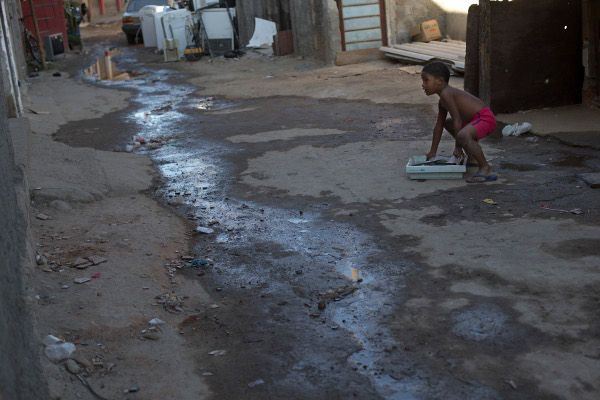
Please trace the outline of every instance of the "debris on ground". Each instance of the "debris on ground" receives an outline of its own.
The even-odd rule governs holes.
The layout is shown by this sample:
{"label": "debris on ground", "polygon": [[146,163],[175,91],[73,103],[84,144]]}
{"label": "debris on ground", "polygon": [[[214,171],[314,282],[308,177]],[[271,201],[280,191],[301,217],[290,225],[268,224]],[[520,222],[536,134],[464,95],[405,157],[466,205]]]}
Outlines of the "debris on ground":
{"label": "debris on ground", "polygon": [[165,324],[165,321],[162,320],[158,318],[154,318],[148,322],[150,323],[148,324],[155,325],[160,325]]}
{"label": "debris on ground", "polygon": [[503,136],[519,136],[525,133],[530,131],[532,129],[532,125],[527,122],[521,123],[523,124],[516,123],[512,125],[508,125],[503,128],[502,132]]}
{"label": "debris on ground", "polygon": [[83,277],[85,278],[74,278],[74,283],[78,284],[82,284],[91,281],[91,278]]}
{"label": "debris on ground", "polygon": [[45,214],[41,213],[40,213],[36,215],[36,218],[42,220],[48,220],[52,219],[51,217]]}
{"label": "debris on ground", "polygon": [[193,259],[190,263],[185,266],[185,268],[205,268],[209,266],[210,264],[207,260],[201,259]]}
{"label": "debris on ground", "polygon": [[157,303],[162,305],[165,310],[171,313],[180,313],[184,311],[181,307],[183,304],[183,299],[169,293],[163,294],[165,295],[155,297]]}
{"label": "debris on ground", "polygon": [[216,357],[219,356],[223,356],[228,352],[225,350],[214,350],[208,353],[208,354]]}
{"label": "debris on ground", "polygon": [[579,208],[574,208],[570,210],[558,209],[548,207],[550,206],[545,205],[541,205],[541,208],[545,210],[562,212],[563,213],[569,213],[577,215],[583,214],[584,212]]}
{"label": "debris on ground", "polygon": [[258,385],[266,383],[261,379],[258,379],[258,380],[251,382],[247,385],[251,388],[252,388]]}
{"label": "debris on ground", "polygon": [[42,342],[46,346],[44,350],[45,355],[52,361],[56,363],[68,358],[72,355],[75,350],[75,346],[72,342],[67,342],[55,336],[51,335],[47,335]]}
{"label": "debris on ground", "polygon": [[68,371],[73,374],[77,374],[81,372],[81,368],[80,366],[75,360],[71,359],[67,359],[65,362],[65,366]]}
{"label": "debris on ground", "polygon": [[498,205],[498,203],[494,201],[495,200],[488,198],[484,198],[486,199],[481,200],[485,203],[492,205]]}
{"label": "debris on ground", "polygon": [[591,188],[600,188],[600,172],[594,172],[592,173],[585,173],[579,174],[576,176],[580,179],[587,185]]}
{"label": "debris on ground", "polygon": [[210,234],[214,233],[214,229],[209,228],[200,226],[199,225],[196,229],[196,233],[197,232],[204,234]]}

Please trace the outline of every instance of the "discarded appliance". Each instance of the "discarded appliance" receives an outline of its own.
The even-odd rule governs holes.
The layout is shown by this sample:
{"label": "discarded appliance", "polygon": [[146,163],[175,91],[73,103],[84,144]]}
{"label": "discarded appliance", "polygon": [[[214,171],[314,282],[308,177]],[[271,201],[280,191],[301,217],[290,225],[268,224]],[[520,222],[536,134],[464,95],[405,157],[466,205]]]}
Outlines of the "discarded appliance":
{"label": "discarded appliance", "polygon": [[[155,14],[164,12],[166,7],[164,6],[153,5],[149,5],[141,8],[139,12],[141,22],[142,32],[144,47],[157,47],[158,43],[157,39],[157,35],[155,21]],[[162,42],[162,35],[160,39]]]}
{"label": "discarded appliance", "polygon": [[165,62],[170,62],[177,61],[181,58],[179,55],[179,43],[178,39],[163,39],[163,46],[164,58]]}

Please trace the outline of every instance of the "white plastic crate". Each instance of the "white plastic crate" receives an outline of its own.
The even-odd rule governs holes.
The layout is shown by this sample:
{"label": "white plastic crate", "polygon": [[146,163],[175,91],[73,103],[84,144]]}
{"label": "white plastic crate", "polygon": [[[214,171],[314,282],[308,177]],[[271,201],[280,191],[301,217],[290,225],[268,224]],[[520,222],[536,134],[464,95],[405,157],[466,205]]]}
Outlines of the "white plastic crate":
{"label": "white plastic crate", "polygon": [[426,162],[426,156],[412,156],[406,166],[406,173],[409,175],[410,179],[462,179],[463,175],[466,171],[465,159],[464,158],[461,165],[418,165]]}

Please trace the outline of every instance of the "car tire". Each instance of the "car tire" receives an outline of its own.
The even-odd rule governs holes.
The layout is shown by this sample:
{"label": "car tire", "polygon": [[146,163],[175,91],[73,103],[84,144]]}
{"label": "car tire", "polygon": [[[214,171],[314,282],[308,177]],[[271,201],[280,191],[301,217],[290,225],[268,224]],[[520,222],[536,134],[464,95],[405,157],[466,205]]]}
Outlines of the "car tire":
{"label": "car tire", "polygon": [[134,34],[128,34],[126,35],[128,44],[136,44],[136,35]]}

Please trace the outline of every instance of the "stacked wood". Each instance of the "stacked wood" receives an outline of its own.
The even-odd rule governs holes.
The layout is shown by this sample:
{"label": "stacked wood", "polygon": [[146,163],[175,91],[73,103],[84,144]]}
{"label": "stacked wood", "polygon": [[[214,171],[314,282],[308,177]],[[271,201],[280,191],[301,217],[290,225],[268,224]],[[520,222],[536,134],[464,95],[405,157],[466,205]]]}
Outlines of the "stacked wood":
{"label": "stacked wood", "polygon": [[457,72],[464,73],[465,66],[466,42],[454,40],[447,40],[443,41],[432,41],[427,43],[421,42],[415,42],[398,45],[394,45],[387,47],[381,47],[379,50],[384,52],[386,56],[408,63],[421,64],[425,64],[434,60],[443,62]]}

